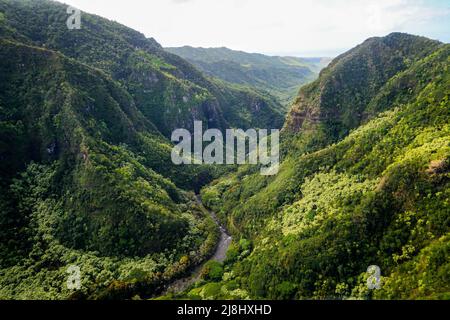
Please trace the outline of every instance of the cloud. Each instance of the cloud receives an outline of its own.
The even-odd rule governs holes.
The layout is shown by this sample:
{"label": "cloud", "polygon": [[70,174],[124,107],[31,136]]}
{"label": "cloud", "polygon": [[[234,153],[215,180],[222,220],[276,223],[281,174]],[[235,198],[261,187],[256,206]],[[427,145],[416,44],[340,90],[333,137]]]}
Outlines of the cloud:
{"label": "cloud", "polygon": [[333,52],[338,53],[354,46],[371,36],[381,36],[394,31],[410,32],[447,41],[449,24],[443,20],[450,20],[448,2],[437,0],[345,0],[213,0],[154,0],[150,1],[134,0],[64,0],[79,8],[113,19],[153,37],[164,46],[179,46],[188,44],[193,46],[212,47],[226,46],[235,49],[254,52],[271,53],[304,53],[316,54]]}
{"label": "cloud", "polygon": [[367,8],[368,17],[367,21],[367,25],[370,30],[377,31],[389,31],[397,29],[402,29],[409,24],[414,23],[416,24],[423,23],[438,17],[449,15],[450,9],[435,8],[427,6],[421,1],[396,0],[392,1],[379,1],[370,4]]}
{"label": "cloud", "polygon": [[174,3],[179,4],[183,4],[195,1],[196,0],[170,0]]}

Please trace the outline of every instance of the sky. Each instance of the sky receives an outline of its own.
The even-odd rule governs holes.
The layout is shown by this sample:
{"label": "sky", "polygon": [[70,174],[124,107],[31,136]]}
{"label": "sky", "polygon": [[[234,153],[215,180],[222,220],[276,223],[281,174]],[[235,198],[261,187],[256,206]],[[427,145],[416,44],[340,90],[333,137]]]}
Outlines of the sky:
{"label": "sky", "polygon": [[374,36],[383,36],[395,31],[404,32],[425,36],[445,42],[450,42],[450,0],[60,0],[89,13],[94,13],[126,25],[156,39],[164,47],[190,45],[196,47],[227,47],[232,49],[274,55],[311,56],[335,56]]}

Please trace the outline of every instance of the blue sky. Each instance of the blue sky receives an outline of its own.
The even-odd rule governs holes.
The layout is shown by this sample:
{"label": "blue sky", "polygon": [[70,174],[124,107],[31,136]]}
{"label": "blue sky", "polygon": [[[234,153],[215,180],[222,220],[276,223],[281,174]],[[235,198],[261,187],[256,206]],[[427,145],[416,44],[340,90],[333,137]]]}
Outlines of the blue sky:
{"label": "blue sky", "polygon": [[347,50],[372,36],[382,36],[395,31],[406,32],[424,36],[450,43],[450,0],[220,0],[65,0],[65,2],[86,11],[115,20],[142,32],[149,37],[153,37],[164,46],[175,46],[190,45],[200,47],[219,47],[224,46],[238,50],[271,54],[305,56],[334,56]]}

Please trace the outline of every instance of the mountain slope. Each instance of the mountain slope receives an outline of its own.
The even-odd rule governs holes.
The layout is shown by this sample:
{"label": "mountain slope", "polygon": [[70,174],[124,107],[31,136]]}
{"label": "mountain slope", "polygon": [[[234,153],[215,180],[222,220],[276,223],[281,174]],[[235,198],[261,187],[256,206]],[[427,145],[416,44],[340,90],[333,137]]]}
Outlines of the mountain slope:
{"label": "mountain slope", "polygon": [[[285,127],[284,158],[278,176],[269,178],[261,177],[254,168],[241,168],[239,172],[218,180],[202,191],[203,199],[227,223],[235,238],[246,238],[252,241],[252,251],[235,242],[223,269],[228,270],[222,281],[205,285],[185,293],[185,297],[219,298],[332,299],[360,298],[403,299],[448,299],[450,290],[449,268],[450,134],[450,75],[449,68],[450,45],[443,45],[423,38],[393,33],[389,37],[372,39],[361,46],[338,58],[324,71],[316,82],[302,89]],[[371,291],[366,287],[367,269],[371,265],[379,265],[382,275],[380,290]],[[293,122],[293,116],[318,106],[317,113],[305,113],[303,122]],[[364,73],[374,56],[379,58],[370,74]],[[357,84],[373,78],[373,87]],[[342,115],[357,107],[351,119]],[[396,54],[392,55],[379,54],[381,49]],[[343,130],[329,130],[334,124]],[[350,134],[344,134],[357,126]]]}
{"label": "mountain slope", "polygon": [[252,86],[267,91],[280,99],[283,104],[288,104],[297,94],[300,86],[315,79],[319,71],[328,64],[329,59],[323,58],[273,57],[260,54],[255,54],[231,50],[227,48],[195,48],[188,46],[176,48],[165,48],[165,50],[178,55],[187,60],[193,64],[208,75],[232,83]]}
{"label": "mountain slope", "polygon": [[[216,232],[213,221],[201,212],[189,198],[169,180],[154,171],[151,166],[168,160],[156,158],[161,152],[157,148],[170,148],[169,144],[153,127],[137,109],[130,95],[101,71],[90,68],[55,52],[6,40],[0,40],[0,69],[2,76],[0,83],[0,152],[2,160],[0,182],[0,230],[0,298],[51,299],[69,297],[72,293],[63,283],[68,265],[78,265],[85,275],[79,294],[92,298],[119,294],[125,297],[132,292],[149,294],[164,282],[205,258],[214,247]],[[139,155],[140,149],[154,154],[151,164]],[[178,262],[184,255],[183,264]]]}
{"label": "mountain slope", "polygon": [[[175,128],[193,129],[193,119],[202,120],[210,127],[224,129],[231,127],[280,127],[283,121],[282,108],[279,104],[251,90],[243,90],[229,86],[219,85],[206,79],[201,73],[184,60],[163,50],[153,38],[148,39],[138,32],[121,25],[93,15],[82,13],[82,28],[78,30],[68,30],[66,26],[66,5],[44,0],[0,0],[0,10],[4,17],[0,25],[0,36],[4,38],[15,39],[28,44],[45,47],[62,53],[67,56],[104,71],[123,84],[133,97],[137,107],[147,119],[153,123],[167,138]],[[235,99],[229,99],[238,96],[241,103],[237,104]]]}
{"label": "mountain slope", "polygon": [[[65,6],[50,1],[0,1],[0,171],[0,299],[66,299],[75,293],[65,285],[68,265],[80,266],[82,274],[82,289],[75,294],[79,298],[130,298],[137,293],[148,297],[161,289],[163,285],[208,257],[214,248],[218,233],[214,222],[198,208],[192,196],[179,188],[194,188],[210,175],[210,169],[202,167],[181,168],[172,164],[170,157],[172,145],[160,131],[165,128],[151,115],[138,96],[146,85],[143,79],[118,75],[121,63],[144,78],[156,72],[165,83],[161,90],[170,90],[171,85],[203,94],[217,106],[219,101],[206,90],[189,81],[161,71],[162,60],[143,51],[159,47],[153,40],[144,38],[130,29],[97,17],[84,15],[96,30],[87,28],[76,35],[65,34]],[[251,94],[205,82],[225,95],[243,95],[264,104]],[[177,72],[184,68],[204,81],[202,75],[180,58],[170,55],[179,65]],[[158,99],[168,93],[156,91],[145,97]],[[211,122],[218,121],[229,124],[214,113],[207,116]],[[132,60],[140,54],[146,57],[140,65]],[[75,37],[86,38],[86,43],[73,44]],[[169,103],[159,105],[158,115],[164,107],[174,106]],[[185,117],[195,117],[189,109]],[[182,118],[170,123],[171,128]],[[132,59],[128,65],[123,58]]]}
{"label": "mountain slope", "polygon": [[[357,127],[378,113],[392,107],[392,102],[389,98],[382,101],[375,98],[390,79],[400,72],[405,70],[437,49],[441,44],[437,41],[421,37],[398,33],[394,33],[384,38],[372,38],[346,53],[336,58],[321,74],[320,79],[309,85],[302,88],[297,99],[289,113],[284,128],[286,134],[294,134],[301,132],[300,136],[311,135],[318,136],[313,143],[317,146],[324,145],[338,140],[346,136],[353,129]],[[414,89],[415,83],[411,83],[410,87]],[[323,138],[323,144],[317,142]]]}
{"label": "mountain slope", "polygon": [[[169,134],[179,126],[190,129],[195,118],[213,127],[281,127],[282,112],[270,96],[214,79],[208,79],[182,58],[164,51],[157,42],[123,26],[92,15],[83,14],[83,29],[67,31],[65,6],[52,1],[0,0],[0,299],[93,299],[153,297],[170,281],[181,276],[210,255],[219,235],[213,220],[198,207],[192,194],[181,189],[199,189],[218,168],[171,165]],[[278,176],[260,176],[257,166],[244,166],[202,190],[202,197],[233,234],[234,240],[223,266],[213,262],[201,273],[206,280],[177,297],[189,298],[361,299],[449,299],[450,285],[449,205],[450,191],[450,45],[415,36],[396,33],[382,38],[373,38],[335,60],[315,82],[302,88],[285,124],[282,137],[283,159]],[[368,265],[379,265],[382,275],[380,291],[369,291],[366,284]],[[68,266],[81,267],[81,290],[74,292],[67,287]]]}

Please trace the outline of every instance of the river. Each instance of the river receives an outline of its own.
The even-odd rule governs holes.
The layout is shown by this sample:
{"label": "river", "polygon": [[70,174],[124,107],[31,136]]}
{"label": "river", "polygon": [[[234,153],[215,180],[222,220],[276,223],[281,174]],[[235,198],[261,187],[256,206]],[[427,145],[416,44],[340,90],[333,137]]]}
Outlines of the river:
{"label": "river", "polygon": [[[215,213],[205,208],[199,195],[196,195],[196,200],[199,206],[203,207],[208,212],[219,228],[220,232],[220,238],[214,253],[210,259],[211,260],[217,261],[222,263],[225,260],[227,251],[232,241],[232,238],[229,234],[224,226],[220,222]],[[181,292],[185,290],[200,279],[200,274],[203,267],[206,261],[199,265],[192,271],[190,275],[183,278],[177,280],[168,285],[162,295],[166,295],[172,293],[176,293]]]}

